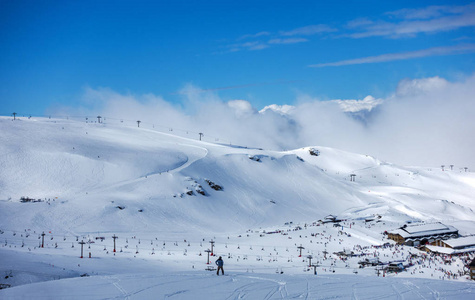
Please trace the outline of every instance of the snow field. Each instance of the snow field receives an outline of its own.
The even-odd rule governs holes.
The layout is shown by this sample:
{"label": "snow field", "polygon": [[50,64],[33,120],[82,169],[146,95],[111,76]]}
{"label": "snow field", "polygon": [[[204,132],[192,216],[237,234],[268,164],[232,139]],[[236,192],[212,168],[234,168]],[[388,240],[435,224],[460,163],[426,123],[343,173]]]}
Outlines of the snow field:
{"label": "snow field", "polygon": [[[1,248],[7,251],[13,251],[35,255],[44,255],[66,257],[83,265],[82,269],[74,269],[75,272],[85,272],[91,274],[104,272],[96,266],[97,260],[114,259],[119,263],[125,260],[139,260],[147,261],[167,269],[180,270],[204,270],[209,266],[206,250],[212,249],[210,241],[214,242],[214,256],[210,256],[210,265],[213,266],[217,256],[224,256],[227,271],[236,272],[245,272],[298,274],[313,273],[313,267],[308,267],[310,263],[308,256],[312,256],[311,264],[317,264],[317,273],[322,274],[361,274],[374,277],[378,276],[375,267],[360,268],[358,262],[367,258],[378,258],[384,264],[395,261],[401,261],[408,266],[408,271],[398,274],[388,274],[384,276],[402,276],[454,280],[465,280],[461,273],[469,257],[452,257],[448,266],[446,259],[431,258],[423,252],[407,246],[396,246],[379,232],[386,227],[383,222],[365,222],[361,220],[348,220],[335,227],[328,223],[322,225],[312,224],[286,225],[267,229],[249,230],[242,234],[235,236],[192,237],[188,238],[182,233],[182,238],[166,239],[148,234],[134,235],[123,233],[98,232],[80,236],[72,236],[64,234],[45,233],[44,248],[41,248],[42,238],[40,233],[28,231],[18,232],[3,231],[0,235],[3,241]],[[354,256],[348,257],[335,254],[342,251],[353,252]],[[116,253],[113,253],[113,235],[119,236],[116,242]],[[83,259],[79,258],[81,252],[80,241],[84,241],[83,250]],[[304,247],[300,258],[299,246]],[[92,257],[88,258],[90,252]]]}
{"label": "snow field", "polygon": [[[395,246],[382,235],[383,231],[397,228],[409,221],[438,221],[457,227],[462,235],[475,234],[474,174],[460,169],[403,167],[382,162],[369,156],[354,154],[325,147],[312,147],[321,151],[319,156],[310,155],[309,147],[285,152],[220,145],[189,139],[142,128],[123,126],[120,122],[90,123],[60,119],[22,119],[15,121],[2,117],[0,123],[0,272],[13,275],[0,281],[15,287],[0,291],[0,298],[27,297],[35,293],[56,298],[151,298],[170,297],[186,299],[204,291],[212,299],[234,298],[271,299],[299,297],[313,299],[337,297],[361,299],[398,298],[435,298],[460,299],[473,293],[473,287],[461,273],[467,260],[474,256],[450,257],[430,257],[411,247]],[[376,257],[385,263],[399,260],[412,265],[407,271],[379,278],[374,267],[359,268],[359,260]],[[215,241],[215,254],[224,257],[227,276],[221,278],[205,270],[210,239]],[[345,220],[337,228],[329,223],[318,226],[316,221],[331,213]],[[22,196],[43,200],[35,203],[19,203]],[[345,258],[333,253],[352,250],[356,256]],[[317,264],[317,281],[309,264],[308,254],[312,256],[312,264]],[[81,240],[88,242],[84,246],[84,259],[79,258]],[[112,252],[114,234],[118,236],[116,254]],[[39,235],[45,231],[45,247],[41,248]],[[222,190],[213,190],[210,181],[220,186]],[[350,181],[350,174],[355,174],[355,182]],[[304,247],[300,258],[298,246]]]}
{"label": "snow field", "polygon": [[25,298],[46,299],[145,299],[294,299],[395,299],[469,299],[473,293],[473,284],[417,279],[377,278],[368,280],[361,276],[343,275],[317,276],[290,276],[271,274],[259,274],[239,273],[226,276],[218,276],[214,274],[182,273],[162,274],[157,273],[98,276],[60,280],[27,285],[2,291],[2,297],[8,299],[20,294]]}

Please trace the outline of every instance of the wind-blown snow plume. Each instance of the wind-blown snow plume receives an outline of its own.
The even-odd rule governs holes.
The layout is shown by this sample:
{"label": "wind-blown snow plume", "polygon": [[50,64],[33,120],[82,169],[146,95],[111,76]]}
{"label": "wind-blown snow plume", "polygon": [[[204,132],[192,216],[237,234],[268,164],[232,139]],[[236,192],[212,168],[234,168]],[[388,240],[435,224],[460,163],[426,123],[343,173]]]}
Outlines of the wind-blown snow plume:
{"label": "wind-blown snow plume", "polygon": [[83,98],[94,112],[106,116],[131,120],[140,120],[145,123],[161,125],[167,127],[200,132],[204,133],[208,141],[230,142],[237,145],[275,149],[290,149],[313,145],[323,145],[376,156],[381,159],[401,164],[436,166],[443,164],[453,164],[460,167],[475,167],[472,150],[475,146],[475,103],[472,99],[475,95],[475,75],[459,82],[450,82],[439,77],[401,80],[394,94],[384,99],[379,99],[369,96],[359,100],[354,99],[325,101],[306,95],[297,97],[294,105],[272,105],[260,110],[254,107],[246,100],[223,101],[216,93],[211,92],[203,93],[201,89],[188,84],[180,93],[184,96],[181,105],[172,105],[162,97],[149,94],[145,95],[123,95],[108,89],[97,89],[87,88]]}

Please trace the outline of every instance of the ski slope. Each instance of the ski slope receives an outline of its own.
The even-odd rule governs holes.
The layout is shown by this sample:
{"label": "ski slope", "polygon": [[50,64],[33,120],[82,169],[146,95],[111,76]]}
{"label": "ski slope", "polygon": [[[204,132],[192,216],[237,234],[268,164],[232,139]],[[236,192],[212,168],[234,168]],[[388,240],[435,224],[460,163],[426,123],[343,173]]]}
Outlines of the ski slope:
{"label": "ski slope", "polygon": [[9,289],[0,294],[7,299],[20,295],[25,298],[46,299],[194,299],[346,299],[470,299],[475,291],[473,283],[464,283],[418,279],[372,278],[364,278],[352,275],[328,276],[293,276],[243,273],[217,277],[210,274],[201,274],[196,273],[177,273],[162,275],[152,274],[130,274],[67,279],[27,285]]}
{"label": "ski slope", "polygon": [[[170,297],[189,299],[194,294],[208,291],[211,299],[248,297],[252,299],[292,298],[297,297],[315,299],[316,291],[330,285],[336,288],[321,293],[322,298],[335,297],[334,290],[342,298],[369,299],[379,297],[363,294],[368,290],[381,297],[408,298],[456,298],[473,292],[470,283],[444,281],[447,270],[456,274],[464,263],[456,258],[451,267],[443,271],[433,267],[425,273],[398,274],[387,279],[375,277],[374,269],[355,271],[358,266],[357,257],[342,263],[331,253],[347,249],[358,249],[362,255],[387,255],[388,259],[407,259],[412,249],[372,249],[387,242],[381,232],[396,228],[408,221],[442,222],[457,227],[462,235],[475,234],[475,175],[457,166],[452,169],[405,167],[381,161],[373,157],[320,146],[284,151],[253,149],[182,136],[112,120],[101,123],[69,119],[23,118],[14,121],[8,117],[0,117],[0,242],[0,271],[15,274],[1,282],[14,287],[0,291],[0,297],[31,295],[38,290],[59,299],[67,293],[78,298],[141,298]],[[216,241],[216,254],[224,255],[229,276],[215,278],[204,270],[210,240]],[[330,225],[316,226],[315,222],[329,214],[348,220],[341,229]],[[313,273],[305,268],[307,255],[312,255],[320,266],[318,280],[309,279]],[[81,240],[94,242],[85,246],[84,257],[92,251],[92,259],[78,259]],[[112,253],[112,234],[119,235],[117,253]],[[41,202],[20,203],[20,197],[41,198]],[[298,258],[297,245],[305,246],[304,258]],[[365,223],[366,219],[381,215],[381,222]],[[39,246],[41,232],[45,232],[45,248]],[[310,155],[310,149],[319,149],[320,156]],[[214,285],[223,286],[223,291],[213,291]],[[355,181],[350,181],[350,174],[355,174]],[[275,274],[275,270],[283,270],[284,274]],[[90,277],[78,277],[86,272]]]}

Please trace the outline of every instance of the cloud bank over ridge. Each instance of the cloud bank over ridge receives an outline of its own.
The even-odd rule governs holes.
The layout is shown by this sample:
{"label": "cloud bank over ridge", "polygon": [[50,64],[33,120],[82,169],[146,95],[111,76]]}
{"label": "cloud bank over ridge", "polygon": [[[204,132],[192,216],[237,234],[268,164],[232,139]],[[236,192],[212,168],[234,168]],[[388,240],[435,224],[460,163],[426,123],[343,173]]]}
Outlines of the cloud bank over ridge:
{"label": "cloud bank over ridge", "polygon": [[163,97],[149,94],[145,95],[121,94],[106,88],[86,88],[83,99],[87,107],[81,113],[101,114],[106,117],[129,120],[141,120],[144,127],[151,124],[185,132],[204,132],[206,141],[279,150],[318,145],[332,147],[375,156],[380,159],[403,165],[436,166],[453,164],[457,167],[475,167],[473,152],[475,148],[475,75],[458,82],[451,82],[439,77],[402,80],[392,95],[384,99],[378,99],[368,96],[363,99],[341,99],[325,101],[306,95],[298,96],[293,105],[272,105],[260,110],[253,107],[250,102],[241,99],[229,101],[224,101],[214,92],[203,93],[199,88],[188,85],[179,93],[183,95],[182,104],[174,105],[166,101]]}

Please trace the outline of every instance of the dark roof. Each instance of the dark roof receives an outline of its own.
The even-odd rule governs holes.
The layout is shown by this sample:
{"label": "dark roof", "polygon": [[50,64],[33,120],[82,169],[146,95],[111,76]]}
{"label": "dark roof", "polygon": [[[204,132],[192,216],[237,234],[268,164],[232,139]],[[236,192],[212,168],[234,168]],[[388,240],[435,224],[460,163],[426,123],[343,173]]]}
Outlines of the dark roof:
{"label": "dark roof", "polygon": [[475,267],[475,257],[468,266],[471,267]]}

